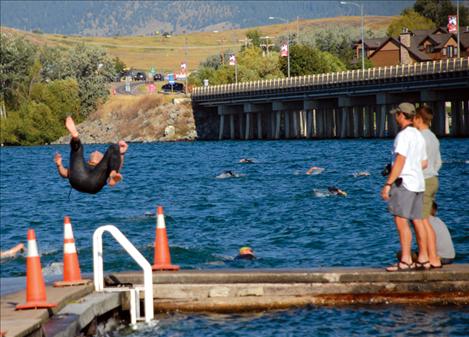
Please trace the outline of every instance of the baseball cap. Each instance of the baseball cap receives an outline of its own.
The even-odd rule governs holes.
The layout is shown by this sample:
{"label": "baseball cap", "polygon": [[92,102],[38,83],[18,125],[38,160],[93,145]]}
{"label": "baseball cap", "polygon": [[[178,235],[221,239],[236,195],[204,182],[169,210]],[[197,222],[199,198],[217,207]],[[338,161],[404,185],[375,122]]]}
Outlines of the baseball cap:
{"label": "baseball cap", "polygon": [[390,112],[391,114],[395,114],[399,112],[402,112],[410,116],[415,116],[416,114],[416,110],[414,104],[413,104],[405,102],[400,104],[399,105],[397,108],[391,110]]}

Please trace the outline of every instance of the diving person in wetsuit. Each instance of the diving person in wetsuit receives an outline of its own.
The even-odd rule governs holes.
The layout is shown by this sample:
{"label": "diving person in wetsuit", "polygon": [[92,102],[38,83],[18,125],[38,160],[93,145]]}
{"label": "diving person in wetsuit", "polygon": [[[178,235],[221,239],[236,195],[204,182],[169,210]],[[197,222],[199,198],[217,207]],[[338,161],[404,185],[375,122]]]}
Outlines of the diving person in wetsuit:
{"label": "diving person in wetsuit", "polygon": [[69,115],[66,119],[65,125],[71,136],[70,147],[71,147],[70,158],[70,166],[67,170],[62,164],[62,157],[60,153],[56,153],[54,160],[56,164],[59,175],[64,178],[68,178],[70,185],[75,189],[81,192],[95,194],[98,192],[107,184],[114,186],[123,178],[119,171],[122,167],[124,160],[124,155],[127,150],[128,146],[122,139],[118,144],[113,144],[109,146],[104,155],[98,151],[91,153],[88,163],[84,159],[84,150],[80,140],[74,121]]}

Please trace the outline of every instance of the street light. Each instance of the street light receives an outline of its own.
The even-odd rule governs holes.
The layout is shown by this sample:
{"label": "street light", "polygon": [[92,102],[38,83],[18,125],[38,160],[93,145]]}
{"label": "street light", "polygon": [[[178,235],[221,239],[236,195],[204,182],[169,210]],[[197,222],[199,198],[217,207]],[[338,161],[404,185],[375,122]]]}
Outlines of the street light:
{"label": "street light", "polygon": [[[287,58],[288,68],[287,73],[287,77],[290,77],[290,31],[288,31],[288,36],[287,45],[288,51]],[[289,22],[288,20],[283,18],[270,16],[270,17],[267,18],[270,20],[274,20],[276,19],[284,22],[288,24]]]}
{"label": "street light", "polygon": [[361,35],[362,49],[361,53],[362,59],[362,70],[366,69],[365,68],[365,59],[364,52],[365,54],[364,39],[364,22],[363,7],[363,3],[358,4],[354,2],[346,1],[340,1],[340,4],[343,5],[353,5],[359,8],[361,13]]}

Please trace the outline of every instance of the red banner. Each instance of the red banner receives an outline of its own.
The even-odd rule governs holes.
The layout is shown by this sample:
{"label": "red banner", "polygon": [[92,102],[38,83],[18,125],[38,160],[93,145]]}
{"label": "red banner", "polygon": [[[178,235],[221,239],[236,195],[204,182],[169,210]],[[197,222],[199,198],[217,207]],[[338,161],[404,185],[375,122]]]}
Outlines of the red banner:
{"label": "red banner", "polygon": [[289,54],[288,48],[288,44],[284,44],[281,46],[280,55],[282,57],[288,57],[288,52]]}
{"label": "red banner", "polygon": [[458,30],[457,16],[455,15],[449,15],[448,18],[448,23],[447,28],[449,33],[456,33]]}

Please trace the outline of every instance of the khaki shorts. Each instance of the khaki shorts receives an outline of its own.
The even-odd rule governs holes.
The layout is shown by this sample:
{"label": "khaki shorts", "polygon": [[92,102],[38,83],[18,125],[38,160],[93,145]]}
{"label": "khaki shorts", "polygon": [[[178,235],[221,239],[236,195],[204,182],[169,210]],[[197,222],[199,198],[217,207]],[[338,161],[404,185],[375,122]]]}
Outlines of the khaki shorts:
{"label": "khaki shorts", "polygon": [[412,220],[417,219],[422,219],[423,197],[423,192],[413,192],[408,190],[402,185],[398,187],[394,184],[391,189],[390,194],[390,199],[388,202],[388,208],[391,214],[404,218]]}
{"label": "khaki shorts", "polygon": [[425,189],[423,199],[423,219],[428,218],[431,214],[432,205],[439,187],[439,181],[437,176],[436,176],[429,178],[425,179]]}

